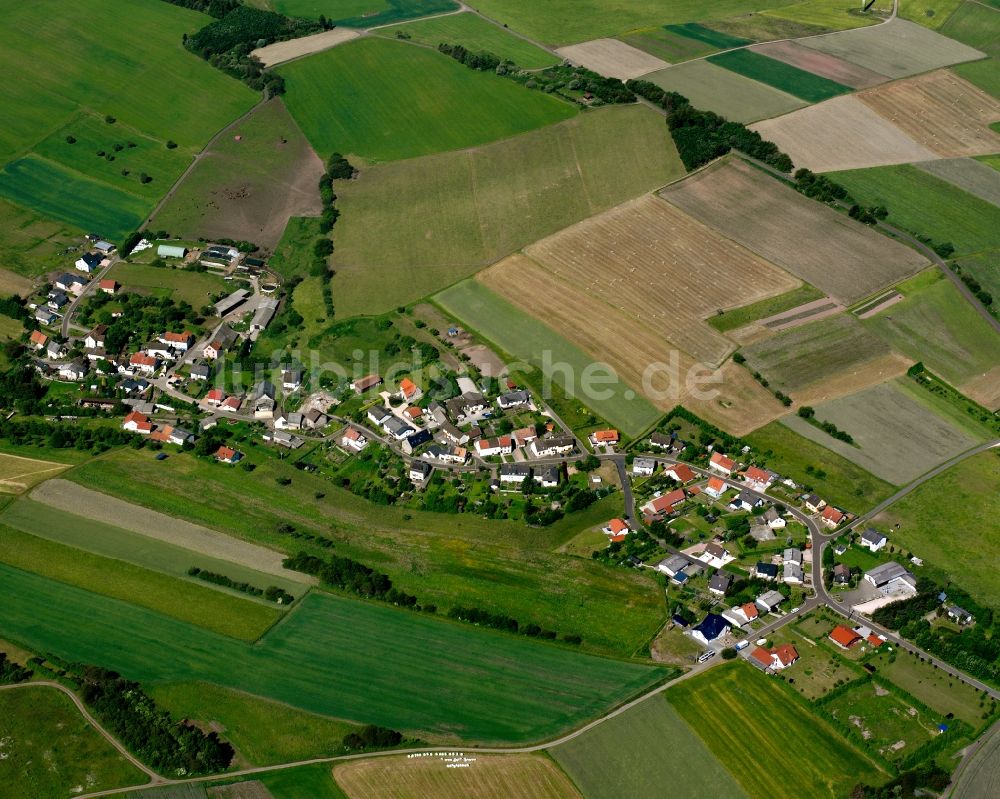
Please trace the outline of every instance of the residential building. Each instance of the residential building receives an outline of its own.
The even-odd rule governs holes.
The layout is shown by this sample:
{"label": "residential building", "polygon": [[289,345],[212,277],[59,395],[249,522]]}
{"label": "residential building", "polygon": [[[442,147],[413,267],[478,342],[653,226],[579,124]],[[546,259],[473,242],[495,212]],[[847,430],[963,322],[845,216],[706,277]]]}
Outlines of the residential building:
{"label": "residential building", "polygon": [[689,565],[689,560],[681,555],[672,555],[658,562],[656,567],[658,571],[671,577],[678,573],[683,571],[685,567]]}
{"label": "residential building", "polygon": [[946,613],[947,617],[962,626],[966,626],[974,622],[975,620],[972,614],[957,605],[952,605],[946,609]]}
{"label": "residential building", "polygon": [[544,488],[555,488],[559,485],[560,475],[559,467],[555,466],[546,466],[534,470],[533,479]]}
{"label": "residential building", "polygon": [[123,419],[122,428],[127,431],[138,433],[144,435],[148,435],[153,431],[153,426],[149,418],[143,414],[136,411],[132,411]]}
{"label": "residential building", "polygon": [[899,564],[893,561],[889,561],[873,568],[864,574],[864,579],[879,590],[885,596],[904,596],[916,594],[916,577]]}
{"label": "residential building", "polygon": [[589,437],[590,442],[595,446],[612,446],[618,443],[619,439],[619,433],[616,429],[596,430]]}
{"label": "residential building", "polygon": [[713,451],[710,457],[709,464],[709,468],[727,477],[731,476],[736,464],[734,461],[718,451]]}
{"label": "residential building", "polygon": [[506,463],[501,465],[499,474],[499,478],[501,483],[521,485],[530,475],[530,468],[527,464],[519,463]]}
{"label": "residential building", "polygon": [[787,562],[783,564],[783,572],[782,581],[787,584],[802,584],[805,579],[803,567],[799,564]]}
{"label": "residential building", "polygon": [[433,437],[431,432],[427,430],[417,430],[406,437],[402,442],[401,447],[406,454],[411,455],[419,447],[432,441]]}
{"label": "residential building", "polygon": [[841,648],[846,650],[850,649],[861,642],[862,638],[858,633],[853,630],[842,625],[837,625],[831,632],[828,637],[834,644]]}
{"label": "residential building", "polygon": [[384,407],[380,406],[373,406],[368,409],[367,414],[368,419],[374,424],[382,426],[386,420],[393,415]]}
{"label": "residential building", "polygon": [[776,508],[772,507],[765,511],[761,518],[764,523],[771,529],[783,529],[787,523],[784,517],[778,512]]}
{"label": "residential building", "polygon": [[194,345],[195,339],[194,335],[190,331],[178,332],[167,331],[159,337],[159,342],[174,350],[181,352],[186,352]]}
{"label": "residential building", "polygon": [[511,435],[514,448],[519,449],[527,445],[532,441],[536,439],[537,435],[534,427],[526,427],[515,430]]}
{"label": "residential building", "polygon": [[418,398],[420,394],[420,389],[415,383],[408,378],[404,378],[399,382],[398,396],[404,401],[411,402]]}
{"label": "residential building", "polygon": [[759,611],[757,607],[754,603],[746,603],[736,608],[732,609],[735,614],[742,618],[743,623],[751,623],[759,617]]}
{"label": "residential building", "polygon": [[708,586],[711,593],[722,596],[727,592],[733,581],[733,576],[726,572],[720,571],[716,571],[709,580]]}
{"label": "residential building", "polygon": [[693,628],[690,636],[706,647],[711,643],[724,635],[730,629],[730,623],[719,614],[709,613],[701,623]]}
{"label": "residential building", "polygon": [[672,449],[674,438],[670,435],[657,431],[652,433],[649,439],[649,442],[652,447],[663,450],[668,450]]}
{"label": "residential building", "polygon": [[845,514],[841,511],[833,506],[827,505],[823,510],[821,514],[821,520],[823,524],[832,529],[837,527],[845,518]]}
{"label": "residential building", "polygon": [[87,362],[79,359],[75,359],[69,363],[60,366],[58,370],[59,377],[63,380],[70,381],[76,381],[81,380],[87,375],[88,366]]}
{"label": "residential building", "polygon": [[219,447],[215,454],[215,459],[221,462],[229,464],[234,464],[242,460],[243,454],[229,447],[223,445]]}
{"label": "residential building", "polygon": [[713,476],[709,479],[704,492],[715,499],[719,499],[729,488],[728,484],[720,477]]}
{"label": "residential building", "polygon": [[215,360],[222,356],[225,352],[231,348],[238,338],[238,334],[226,325],[222,325],[215,332],[208,344],[203,348],[203,356],[208,359]]}
{"label": "residential building", "polygon": [[781,593],[775,590],[771,590],[763,594],[756,599],[755,604],[761,613],[765,614],[770,613],[777,609],[785,599]]}
{"label": "residential building", "polygon": [[764,503],[764,499],[754,494],[747,489],[743,489],[730,503],[730,507],[735,510],[741,510],[749,512],[756,508],[761,507]]}
{"label": "residential building", "polygon": [[304,420],[303,415],[298,412],[294,412],[280,411],[274,418],[274,425],[275,429],[279,429],[301,430],[303,426]]}
{"label": "residential building", "polygon": [[502,410],[529,405],[531,401],[531,397],[529,392],[524,390],[518,390],[505,393],[497,398],[497,404]]}
{"label": "residential building", "polygon": [[220,405],[219,409],[224,412],[231,413],[238,413],[242,406],[243,402],[242,398],[234,395],[230,395]]}
{"label": "residential building", "polygon": [[777,671],[787,668],[795,663],[799,659],[799,655],[793,644],[785,643],[769,649],[758,647],[753,650],[748,659],[752,664],[765,671]]}
{"label": "residential building", "polygon": [[665,467],[664,474],[675,480],[681,484],[686,484],[696,479],[697,475],[687,464],[670,464]]}
{"label": "residential building", "polygon": [[760,562],[757,562],[753,569],[752,575],[758,578],[771,581],[776,580],[778,575],[778,565]]}
{"label": "residential building", "polygon": [[531,442],[529,448],[532,454],[536,457],[549,457],[571,453],[575,448],[575,442],[572,436],[568,435],[557,435],[546,438],[537,438]]}
{"label": "residential building", "polygon": [[34,329],[29,336],[29,344],[36,352],[47,348],[49,340],[48,336],[40,331]]}
{"label": "residential building", "polygon": [[776,475],[771,472],[756,466],[750,466],[745,471],[743,475],[743,481],[752,489],[759,492],[764,492],[769,488],[776,478]]}
{"label": "residential building", "polygon": [[212,367],[206,363],[203,362],[192,365],[189,372],[191,379],[200,381],[209,379],[213,373]]}
{"label": "residential building", "polygon": [[274,385],[268,380],[262,380],[253,386],[248,398],[253,405],[253,409],[254,417],[258,419],[270,419],[274,417],[274,412],[276,408],[276,390]]}
{"label": "residential building", "polygon": [[433,471],[433,467],[429,463],[418,460],[410,462],[409,473],[409,479],[415,483],[422,483],[428,479]]}
{"label": "residential building", "polygon": [[480,439],[475,442],[474,447],[478,456],[483,457],[497,456],[507,454],[511,454],[513,448],[512,441],[510,436],[502,436],[492,439]]}
{"label": "residential building", "polygon": [[361,394],[368,390],[381,384],[383,380],[378,374],[372,374],[359,378],[353,381],[350,386],[357,394]]}
{"label": "residential building", "polygon": [[486,412],[489,407],[489,403],[482,394],[476,391],[468,391],[457,397],[447,400],[445,404],[447,414],[456,421],[461,421],[467,417],[480,415]]}
{"label": "residential building", "polygon": [[204,398],[205,403],[216,408],[223,403],[226,398],[224,390],[216,386],[208,391]]}
{"label": "residential building", "polygon": [[84,253],[75,263],[75,268],[87,274],[91,274],[99,269],[105,257],[98,253]]}
{"label": "residential building", "polygon": [[114,279],[102,279],[99,283],[99,290],[106,294],[113,295],[117,293],[120,288],[120,284]]}
{"label": "residential building", "polygon": [[873,528],[867,528],[860,537],[859,542],[860,546],[868,549],[872,552],[878,552],[885,546],[888,540],[886,536]]}
{"label": "residential building", "polygon": [[807,511],[811,513],[818,513],[822,511],[826,508],[827,504],[824,500],[814,494],[808,494],[803,499],[803,503]]}
{"label": "residential building", "polygon": [[784,548],[782,559],[784,564],[795,564],[801,566],[803,562],[803,552],[797,548],[793,547]]}
{"label": "residential building", "polygon": [[469,434],[462,431],[450,422],[446,422],[441,425],[441,431],[445,438],[457,445],[463,445],[469,442]]}
{"label": "residential building", "polygon": [[140,373],[150,375],[156,372],[160,365],[160,360],[156,357],[143,352],[136,352],[130,356],[128,367],[134,373]]}
{"label": "residential building", "polygon": [[651,476],[655,472],[657,463],[655,459],[649,458],[638,457],[634,459],[632,466],[632,474],[638,476]]}
{"label": "residential building", "polygon": [[289,368],[282,371],[282,387],[285,392],[293,392],[299,389],[302,383],[303,373],[301,369],[297,368]]}
{"label": "residential building", "polygon": [[348,427],[343,434],[341,438],[341,443],[345,448],[352,449],[356,451],[360,451],[365,448],[368,442],[367,438],[358,430],[352,427]]}
{"label": "residential building", "polygon": [[840,563],[836,563],[833,569],[833,580],[834,584],[841,585],[849,584],[851,575],[850,569],[846,564]]}
{"label": "residential building", "polygon": [[698,557],[698,559],[714,568],[720,568],[735,559],[720,543],[714,541],[708,543],[703,551]]}
{"label": "residential building", "polygon": [[401,441],[415,432],[415,429],[397,417],[390,415],[382,422],[382,427],[385,432],[396,440]]}
{"label": "residential building", "polygon": [[631,531],[625,521],[619,518],[613,518],[601,529],[605,534],[609,536],[610,541],[615,542],[624,540]]}
{"label": "residential building", "polygon": [[327,426],[330,422],[328,415],[316,408],[312,408],[303,414],[305,426],[310,429],[320,429]]}
{"label": "residential building", "polygon": [[646,516],[651,517],[664,515],[673,512],[676,506],[685,501],[686,497],[685,493],[683,489],[676,489],[654,498],[642,506],[641,510]]}

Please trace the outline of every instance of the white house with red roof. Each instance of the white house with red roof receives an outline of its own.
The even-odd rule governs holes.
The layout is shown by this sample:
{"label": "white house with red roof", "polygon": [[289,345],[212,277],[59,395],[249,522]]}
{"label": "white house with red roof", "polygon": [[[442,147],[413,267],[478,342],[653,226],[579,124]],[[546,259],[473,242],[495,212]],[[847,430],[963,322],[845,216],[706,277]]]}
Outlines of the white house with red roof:
{"label": "white house with red roof", "polygon": [[194,345],[195,339],[192,333],[186,331],[181,333],[170,332],[166,332],[159,337],[159,341],[171,349],[183,352],[187,352]]}
{"label": "white house with red roof", "polygon": [[341,443],[344,447],[358,451],[364,449],[368,442],[367,438],[358,430],[352,427],[348,427],[345,431],[341,438]]}
{"label": "white house with red roof", "polygon": [[619,432],[615,429],[608,429],[604,430],[597,430],[590,434],[589,439],[594,446],[604,446],[609,447],[619,442]]}
{"label": "white house with red roof", "polygon": [[749,466],[743,474],[743,481],[752,489],[759,492],[764,492],[769,488],[776,478],[776,475],[768,471],[755,466]]}
{"label": "white house with red roof", "polygon": [[845,513],[831,505],[827,505],[823,510],[821,516],[821,520],[823,524],[831,528],[836,528],[846,517]]}
{"label": "white house with red roof", "polygon": [[145,374],[154,374],[159,367],[160,363],[158,358],[143,352],[136,352],[129,358],[129,370]]}
{"label": "white house with red roof", "polygon": [[243,458],[241,453],[229,447],[222,445],[216,452],[214,457],[220,462],[230,464],[234,464]]}
{"label": "white house with red roof", "polygon": [[219,409],[224,412],[235,413],[239,412],[242,406],[242,399],[234,394],[225,398],[225,400],[220,404]]}
{"label": "white house with red roof", "polygon": [[675,507],[685,501],[686,497],[685,493],[683,489],[676,489],[654,498],[641,507],[645,516],[650,517],[654,517],[672,513]]}
{"label": "white house with red roof", "polygon": [[718,499],[729,490],[728,484],[720,477],[713,476],[709,479],[704,492],[715,499]]}
{"label": "white house with red roof", "polygon": [[697,474],[686,464],[673,464],[665,467],[664,474],[682,484],[686,484],[696,479]]}
{"label": "white house with red roof", "polygon": [[29,342],[34,350],[42,350],[48,345],[49,337],[40,331],[34,330],[30,335]]}
{"label": "white house with red roof", "polygon": [[709,465],[711,469],[727,477],[731,476],[736,465],[734,461],[718,451],[713,451],[710,457]]}
{"label": "white house with red roof", "polygon": [[136,411],[132,411],[123,419],[122,428],[127,431],[145,435],[151,434],[153,429],[153,425],[149,418],[143,414]]}
{"label": "white house with red roof", "polygon": [[420,389],[415,383],[408,378],[403,378],[399,384],[398,394],[402,400],[411,402],[420,396]]}
{"label": "white house with red roof", "polygon": [[120,285],[115,279],[102,279],[99,283],[99,290],[105,294],[114,295],[120,289]]}
{"label": "white house with red roof", "polygon": [[615,542],[622,541],[631,531],[627,524],[621,518],[615,518],[610,520],[604,528],[602,528],[603,532],[609,536],[610,541]]}
{"label": "white house with red roof", "polygon": [[501,437],[491,439],[485,438],[476,440],[474,447],[477,455],[483,457],[497,456],[507,454],[511,454],[513,450],[512,440],[510,436],[499,436]]}
{"label": "white house with red roof", "polygon": [[759,610],[755,604],[751,602],[732,609],[732,613],[742,620],[744,624],[749,623],[755,620],[759,617]]}
{"label": "white house with red roof", "polygon": [[792,644],[785,643],[768,649],[757,647],[750,654],[749,659],[751,663],[764,671],[780,671],[794,664],[799,658],[799,654]]}
{"label": "white house with red roof", "polygon": [[225,401],[226,395],[223,389],[217,387],[209,390],[205,397],[205,402],[213,407],[217,407]]}

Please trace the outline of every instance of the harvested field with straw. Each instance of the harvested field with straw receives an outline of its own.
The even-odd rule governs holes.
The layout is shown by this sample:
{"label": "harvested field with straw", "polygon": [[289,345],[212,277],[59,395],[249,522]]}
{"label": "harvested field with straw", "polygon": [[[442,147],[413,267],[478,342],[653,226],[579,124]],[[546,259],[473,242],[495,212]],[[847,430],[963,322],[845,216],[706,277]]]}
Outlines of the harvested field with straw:
{"label": "harvested field with straw", "polygon": [[786,185],[737,158],[732,158],[663,190],[663,197],[723,234],[827,293],[833,298],[847,305],[923,268],[928,261],[914,251],[838,213],[827,206],[805,197]]}
{"label": "harvested field with straw", "polygon": [[832,55],[805,47],[794,41],[778,41],[753,45],[748,49],[856,89],[867,88],[887,81],[888,77]]}
{"label": "harvested field with straw", "polygon": [[693,357],[712,364],[719,363],[732,348],[728,341],[703,321],[709,315],[790,291],[801,284],[796,279],[655,196],[647,196],[615,208],[529,246],[524,252],[545,271],[614,307]]}
{"label": "harvested field with straw", "polygon": [[796,167],[806,167],[816,172],[824,172],[913,162],[935,158],[935,153],[915,140],[906,133],[853,96],[842,96],[819,104],[798,110],[784,116],[759,122],[751,128],[776,144],[793,159]]}
{"label": "harvested field with straw", "polygon": [[20,493],[44,480],[53,477],[68,467],[64,464],[0,453],[0,493]]}
{"label": "harvested field with straw", "polygon": [[913,23],[897,18],[885,24],[804,39],[800,43],[809,48],[830,54],[891,78],[900,78],[963,62],[981,59],[984,54],[979,51]]}
{"label": "harvested field with straw", "polygon": [[961,78],[945,69],[927,74],[861,92],[856,96],[877,113],[897,126],[918,143],[943,157],[954,157],[993,153],[1000,151],[1000,136],[988,127],[1000,119],[1000,102]]}
{"label": "harvested field with straw", "polygon": [[352,28],[338,27],[320,33],[285,41],[281,41],[252,51],[251,55],[259,59],[265,67],[271,67],[301,57],[328,49],[357,37],[361,34]]}
{"label": "harvested field with straw", "polygon": [[638,77],[654,71],[663,69],[668,66],[667,62],[621,41],[609,38],[602,38],[557,49],[557,53],[570,61],[606,76],[625,80]]}

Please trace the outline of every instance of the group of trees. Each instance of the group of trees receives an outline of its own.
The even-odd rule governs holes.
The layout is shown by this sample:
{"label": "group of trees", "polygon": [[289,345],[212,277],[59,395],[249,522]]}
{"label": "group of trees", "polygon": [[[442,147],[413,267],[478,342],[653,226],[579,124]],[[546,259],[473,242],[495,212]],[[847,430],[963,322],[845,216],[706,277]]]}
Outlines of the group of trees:
{"label": "group of trees", "polygon": [[266,91],[270,96],[284,94],[284,79],[274,71],[266,71],[260,61],[250,54],[253,50],[275,42],[296,38],[324,30],[330,25],[325,21],[291,18],[279,13],[237,4],[231,6],[224,0],[214,10],[218,12],[229,9],[214,21],[192,35],[183,37],[185,46],[217,68],[242,81],[255,90]]}
{"label": "group of trees", "polygon": [[984,289],[982,286],[973,276],[963,272],[959,266],[955,265],[953,269],[960,277],[962,281],[978,300],[988,309],[992,310],[993,300],[991,293]]}
{"label": "group of trees", "polygon": [[836,439],[852,445],[854,444],[854,440],[852,436],[846,432],[839,429],[836,425],[829,421],[818,420],[815,415],[815,409],[811,406],[801,406],[798,411],[798,416],[805,420],[811,424]]}
{"label": "group of trees", "polygon": [[892,780],[881,786],[872,786],[859,782],[851,792],[850,799],[908,799],[931,795],[940,795],[950,784],[950,773],[935,763],[931,763],[902,773]]}
{"label": "group of trees", "polygon": [[416,597],[394,588],[390,577],[350,558],[331,555],[326,559],[300,552],[283,560],[283,565],[288,568],[318,577],[324,584],[360,595],[367,598],[376,599],[404,607],[418,608]]}
{"label": "group of trees", "polygon": [[238,582],[225,575],[213,572],[196,567],[192,567],[187,570],[189,575],[213,584],[233,589],[254,596],[261,596],[269,601],[285,605],[291,604],[294,600],[294,596],[276,586],[268,586],[265,590],[245,582]]}
{"label": "group of trees", "polygon": [[233,748],[215,733],[204,733],[195,726],[174,720],[168,712],[161,710],[137,683],[126,680],[116,673],[99,667],[84,666],[80,671],[81,697],[94,713],[132,753],[161,773],[183,776],[221,772],[229,766],[234,754]]}
{"label": "group of trees", "polygon": [[469,68],[479,71],[495,71],[502,61],[498,55],[485,51],[475,52],[467,50],[463,45],[442,43],[437,47],[440,52],[451,57]]}
{"label": "group of trees", "polygon": [[806,196],[827,203],[850,200],[847,189],[824,175],[817,175],[807,168],[799,168],[794,174],[796,189]]}
{"label": "group of trees", "polygon": [[358,731],[349,733],[342,739],[342,747],[349,752],[355,752],[391,748],[399,745],[403,740],[403,735],[399,732],[392,729],[374,725],[367,725]]}
{"label": "group of trees", "polygon": [[5,297],[0,297],[0,314],[19,321],[25,321],[28,317],[28,313],[25,300],[19,296],[13,294]]}
{"label": "group of trees", "polygon": [[[786,407],[792,405],[792,398],[779,389],[771,389],[769,381],[758,371],[752,370],[752,377],[764,388],[770,390],[777,399]],[[737,351],[732,356],[734,363],[746,366],[746,358],[741,353]]]}
{"label": "group of trees", "polygon": [[5,652],[0,652],[0,684],[13,684],[27,681],[32,676],[33,672],[29,669],[21,666],[9,660]]}
{"label": "group of trees", "polygon": [[0,438],[18,446],[44,446],[56,448],[75,448],[82,451],[104,451],[112,447],[129,443],[134,439],[133,435],[116,427],[101,425],[89,426],[78,424],[68,424],[40,419],[20,419],[14,418],[0,422]]}
{"label": "group of trees", "polygon": [[650,82],[641,80],[628,80],[625,85],[636,94],[657,105],[667,112],[667,123],[682,161],[689,171],[736,149],[784,173],[790,172],[793,166],[790,157],[784,153],[773,143],[764,139],[741,123],[730,121],[712,112],[700,110],[692,106],[687,98],[675,92],[669,92]]}
{"label": "group of trees", "polygon": [[[544,629],[539,625],[533,623],[527,624],[521,624],[518,620],[501,613],[497,613],[480,608],[456,606],[450,609],[447,614],[448,618],[512,633],[549,640],[555,640],[557,636],[556,632]],[[582,637],[578,635],[565,635],[562,640],[578,646],[582,641]]]}
{"label": "group of trees", "polygon": [[[140,344],[154,339],[165,331],[190,326],[200,326],[205,318],[186,301],[176,301],[169,297],[157,297],[126,293],[113,296],[97,292],[79,310],[77,322],[86,327],[99,322],[109,326],[105,338],[105,348],[109,356],[121,353],[131,344]],[[113,311],[121,315],[113,315]]]}

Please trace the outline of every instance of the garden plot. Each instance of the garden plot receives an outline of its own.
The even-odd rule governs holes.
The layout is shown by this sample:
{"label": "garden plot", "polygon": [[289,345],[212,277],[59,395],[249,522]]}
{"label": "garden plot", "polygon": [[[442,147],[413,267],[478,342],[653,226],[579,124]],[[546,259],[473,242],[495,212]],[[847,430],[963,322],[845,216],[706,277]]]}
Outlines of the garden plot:
{"label": "garden plot", "polygon": [[525,252],[544,270],[602,300],[698,360],[718,365],[732,349],[731,344],[703,320],[720,310],[739,307],[792,290],[801,284],[798,280],[657,197],[648,196],[623,205],[571,227],[526,248]]}
{"label": "garden plot", "polygon": [[805,47],[796,41],[786,40],[753,45],[748,49],[856,89],[867,88],[887,81],[889,77],[829,54]]}
{"label": "garden plot", "polygon": [[646,79],[666,90],[680,93],[689,99],[693,105],[701,109],[712,111],[729,119],[746,123],[782,115],[806,105],[804,101],[792,95],[703,60],[696,60],[673,66],[647,75]]}
{"label": "garden plot", "polygon": [[881,25],[802,39],[800,43],[808,48],[824,52],[891,78],[900,78],[963,62],[984,58],[984,53],[910,22],[898,18]]}
{"label": "garden plot", "polygon": [[854,438],[854,445],[834,439],[798,416],[791,416],[781,420],[784,424],[805,437],[820,444],[895,485],[908,483],[935,466],[975,446],[979,440],[965,430],[935,413],[895,381],[874,386],[854,394],[816,405],[816,419],[831,422]]}
{"label": "garden plot", "polygon": [[721,233],[825,292],[832,298],[847,305],[923,268],[928,261],[914,251],[798,193],[793,189],[736,158],[731,158],[661,191],[664,198]]}
{"label": "garden plot", "polygon": [[638,77],[668,67],[668,63],[652,55],[616,39],[602,38],[557,49],[556,52],[569,61],[606,76],[625,80]]}
{"label": "garden plot", "polygon": [[971,84],[945,69],[868,90],[857,95],[858,99],[898,127],[914,140],[941,156],[954,157],[1000,152],[1000,136],[988,127],[1000,119],[1000,102]]}
{"label": "garden plot", "polygon": [[955,158],[919,163],[914,166],[948,182],[969,193],[995,205],[1000,206],[1000,172],[977,160],[968,158]]}
{"label": "garden plot", "polygon": [[935,153],[919,143],[906,133],[853,96],[843,96],[775,118],[758,122],[751,127],[766,139],[772,141],[792,158],[797,167],[805,167],[817,172],[823,172],[911,162],[936,158]]}

